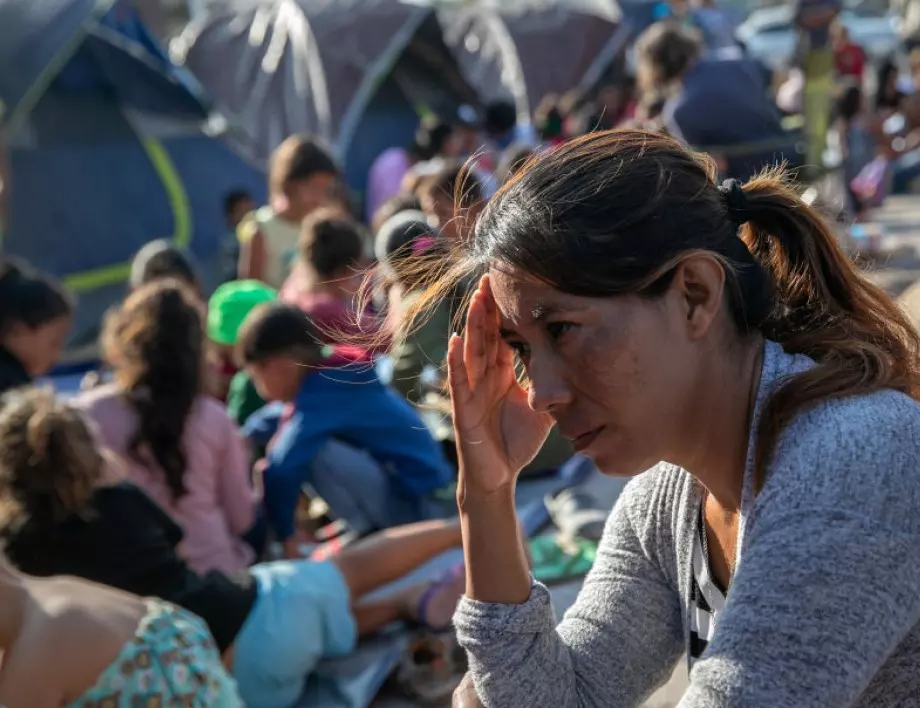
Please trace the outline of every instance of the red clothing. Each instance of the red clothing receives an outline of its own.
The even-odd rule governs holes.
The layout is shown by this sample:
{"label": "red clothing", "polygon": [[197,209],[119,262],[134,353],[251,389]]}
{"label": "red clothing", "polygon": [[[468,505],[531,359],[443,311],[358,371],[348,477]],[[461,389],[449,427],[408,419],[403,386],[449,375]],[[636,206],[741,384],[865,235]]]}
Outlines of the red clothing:
{"label": "red clothing", "polygon": [[863,74],[866,63],[866,55],[863,49],[858,45],[852,43],[848,43],[835,50],[835,64],[837,73],[841,77],[852,77],[858,79],[862,79]]}

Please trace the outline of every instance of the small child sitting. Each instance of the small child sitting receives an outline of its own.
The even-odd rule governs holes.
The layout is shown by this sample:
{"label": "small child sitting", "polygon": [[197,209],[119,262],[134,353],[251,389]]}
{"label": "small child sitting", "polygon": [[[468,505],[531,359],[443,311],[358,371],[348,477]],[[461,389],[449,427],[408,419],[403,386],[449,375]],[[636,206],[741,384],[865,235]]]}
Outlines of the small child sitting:
{"label": "small child sitting", "polygon": [[[244,704],[250,708],[286,708],[298,703],[309,675],[321,659],[349,654],[360,636],[369,636],[390,623],[405,618],[439,630],[448,625],[464,585],[459,566],[438,578],[392,592],[366,597],[461,542],[459,522],[433,521],[388,530],[344,548],[333,560],[263,563],[233,574],[214,571],[197,576],[175,552],[184,534],[173,518],[133,484],[116,481],[83,416],[47,391],[33,389],[9,394],[0,404],[0,542],[14,567],[31,576],[73,575],[141,596],[157,596],[203,618],[227,666],[231,669]],[[10,615],[6,628],[25,618],[28,629],[39,629],[42,610],[73,620],[92,602],[109,614],[96,615],[111,621],[107,651],[94,655],[104,635],[84,625],[84,646],[62,645],[61,663],[54,662],[57,653],[29,652],[27,646],[8,645],[0,680],[0,699],[12,708],[60,706],[87,688],[124,644],[133,624],[144,630],[139,638],[159,653],[164,635],[175,644],[169,663],[195,658],[199,679],[216,688],[209,698],[192,701],[194,705],[222,708],[241,705],[232,701],[203,628],[184,613],[154,601],[144,616],[169,625],[150,636],[138,601],[69,580],[63,582],[53,607],[23,600],[22,583],[51,599],[56,582],[17,577],[0,563],[0,610],[36,610]],[[117,663],[121,674],[100,687],[116,690],[121,681],[123,706],[136,680],[124,662]],[[68,676],[66,659],[97,657],[97,671]],[[40,686],[66,689],[42,702],[12,691]],[[40,674],[17,674],[12,657],[40,658]],[[159,680],[155,665],[145,672],[145,681]],[[93,701],[76,705],[109,705],[92,692]],[[65,687],[56,682],[66,677],[73,681]],[[174,687],[185,680],[176,672]]]}
{"label": "small child sitting", "polygon": [[3,668],[0,674],[0,706],[39,708],[140,705],[196,705],[214,708],[243,708],[234,681],[227,674],[210,633],[202,620],[168,603],[154,599],[146,599],[74,578],[56,577],[43,579],[24,576],[16,571],[0,555],[0,624],[16,630],[0,638]]}
{"label": "small child sitting", "polygon": [[280,300],[298,307],[309,316],[325,342],[334,343],[358,337],[372,341],[381,327],[381,322],[369,308],[358,312],[357,294],[365,277],[368,264],[363,228],[356,221],[343,217],[339,211],[321,210],[304,220],[301,234],[299,261],[281,289]]}
{"label": "small child sitting", "polygon": [[452,468],[412,406],[380,382],[364,351],[342,348],[330,353],[320,345],[317,329],[308,316],[296,307],[279,303],[261,306],[246,319],[239,337],[239,356],[264,399],[278,402],[251,416],[243,432],[254,443],[269,445],[263,480],[267,520],[291,557],[297,555],[293,518],[301,486],[307,482],[326,502],[334,514],[360,533],[425,519],[454,515],[456,509],[451,487]]}
{"label": "small child sitting", "polygon": [[190,256],[183,249],[166,239],[159,239],[146,244],[137,252],[132,261],[129,279],[129,288],[133,291],[153,282],[166,279],[178,280],[200,296],[201,292],[201,284]]}
{"label": "small child sitting", "polygon": [[240,327],[250,312],[257,306],[277,299],[277,292],[260,281],[254,280],[230,281],[218,287],[208,301],[207,330],[208,390],[211,395],[226,401],[228,414],[238,425],[242,425],[249,416],[266,403],[258,394],[248,374],[237,367],[235,359],[235,349]]}

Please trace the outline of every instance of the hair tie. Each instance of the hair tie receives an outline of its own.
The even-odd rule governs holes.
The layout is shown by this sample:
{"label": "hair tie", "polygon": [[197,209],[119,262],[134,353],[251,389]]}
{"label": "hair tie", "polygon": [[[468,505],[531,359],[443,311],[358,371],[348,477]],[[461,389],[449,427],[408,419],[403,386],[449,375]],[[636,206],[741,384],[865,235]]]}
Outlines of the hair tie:
{"label": "hair tie", "polygon": [[736,179],[727,179],[718,188],[727,208],[729,218],[735,225],[739,226],[745,223],[749,220],[751,214],[747,199],[742,188],[741,182]]}

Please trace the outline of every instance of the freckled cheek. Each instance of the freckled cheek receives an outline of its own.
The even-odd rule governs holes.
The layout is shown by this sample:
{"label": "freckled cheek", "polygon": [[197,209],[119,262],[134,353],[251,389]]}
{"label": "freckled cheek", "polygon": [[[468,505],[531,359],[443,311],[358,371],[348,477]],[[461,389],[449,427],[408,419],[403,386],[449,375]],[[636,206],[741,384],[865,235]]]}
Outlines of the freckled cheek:
{"label": "freckled cheek", "polygon": [[618,417],[628,414],[631,403],[641,392],[642,380],[638,358],[629,347],[605,337],[596,337],[585,341],[576,354],[570,368],[573,385],[582,395]]}

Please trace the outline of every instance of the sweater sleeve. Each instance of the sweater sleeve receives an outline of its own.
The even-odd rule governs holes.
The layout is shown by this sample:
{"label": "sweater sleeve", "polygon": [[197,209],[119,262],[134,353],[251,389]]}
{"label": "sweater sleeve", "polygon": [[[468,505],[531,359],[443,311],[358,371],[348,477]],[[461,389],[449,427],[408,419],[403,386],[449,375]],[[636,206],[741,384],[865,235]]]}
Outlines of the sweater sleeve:
{"label": "sweater sleeve", "polygon": [[[596,561],[576,601],[557,628],[548,590],[535,582],[529,599],[523,605],[498,605],[462,600],[455,619],[459,639],[467,652],[477,693],[490,708],[515,708],[526,706],[634,708],[666,681],[684,647],[679,593],[665,576],[633,520],[633,514],[648,515],[653,503],[651,478],[632,481],[621,496],[607,524]],[[643,530],[651,534],[651,524],[643,524]]]}
{"label": "sweater sleeve", "polygon": [[916,512],[920,505],[920,486],[917,482],[917,458],[920,453],[920,407],[889,391],[868,402],[855,399],[822,406],[791,427],[778,446],[766,485],[758,496],[746,535],[743,554],[715,632],[704,656],[694,665],[690,687],[679,708],[760,707],[834,708],[858,705],[896,705],[881,692],[889,690],[920,696],[920,676],[913,667],[884,665],[920,621],[920,521]]}

